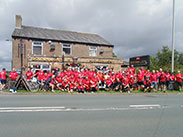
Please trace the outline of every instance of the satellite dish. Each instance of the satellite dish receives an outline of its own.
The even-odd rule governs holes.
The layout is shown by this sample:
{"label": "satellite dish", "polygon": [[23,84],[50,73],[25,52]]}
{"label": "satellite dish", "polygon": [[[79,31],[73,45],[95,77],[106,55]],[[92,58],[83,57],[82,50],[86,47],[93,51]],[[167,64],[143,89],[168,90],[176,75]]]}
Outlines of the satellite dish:
{"label": "satellite dish", "polygon": [[100,51],[100,54],[103,54],[104,52],[104,50],[102,48]]}

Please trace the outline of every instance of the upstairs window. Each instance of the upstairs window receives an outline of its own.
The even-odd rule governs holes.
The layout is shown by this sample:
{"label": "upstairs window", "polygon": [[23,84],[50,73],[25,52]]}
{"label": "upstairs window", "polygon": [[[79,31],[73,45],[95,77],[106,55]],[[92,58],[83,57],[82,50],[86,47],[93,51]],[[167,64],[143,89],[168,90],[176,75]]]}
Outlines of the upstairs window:
{"label": "upstairs window", "polygon": [[71,55],[72,54],[71,50],[72,52],[72,48],[71,44],[68,44],[64,43],[63,46],[62,50],[65,55]]}
{"label": "upstairs window", "polygon": [[91,46],[89,49],[89,56],[97,56],[97,47]]}
{"label": "upstairs window", "polygon": [[42,55],[43,53],[43,43],[42,42],[34,41],[32,44],[32,54],[37,55]]}

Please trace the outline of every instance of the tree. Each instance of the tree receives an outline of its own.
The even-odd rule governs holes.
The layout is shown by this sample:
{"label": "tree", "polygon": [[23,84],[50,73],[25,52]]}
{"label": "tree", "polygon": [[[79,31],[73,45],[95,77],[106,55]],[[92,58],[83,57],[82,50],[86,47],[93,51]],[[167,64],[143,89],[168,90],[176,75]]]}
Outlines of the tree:
{"label": "tree", "polygon": [[[159,70],[157,69],[162,68],[166,73],[166,71],[171,72],[171,68],[172,56],[172,52],[169,48],[168,46],[162,46],[162,48],[160,52],[159,50],[156,56],[157,57],[151,57],[151,71],[152,69]],[[175,66],[175,72],[177,72],[177,70],[181,70],[183,73],[183,53],[179,53],[179,52],[175,50],[175,62],[174,60]]]}

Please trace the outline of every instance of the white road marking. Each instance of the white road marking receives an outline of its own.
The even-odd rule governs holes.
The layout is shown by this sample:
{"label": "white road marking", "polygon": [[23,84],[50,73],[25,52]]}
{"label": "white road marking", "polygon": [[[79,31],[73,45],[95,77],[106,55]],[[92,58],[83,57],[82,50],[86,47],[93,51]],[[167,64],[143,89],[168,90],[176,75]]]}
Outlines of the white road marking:
{"label": "white road marking", "polygon": [[59,107],[0,107],[0,110],[23,110],[36,109],[63,109],[66,107],[62,106],[57,106]]}
{"label": "white road marking", "polygon": [[148,105],[129,105],[130,108],[149,108],[156,107],[160,108],[161,106],[158,104],[152,104]]}
{"label": "white road marking", "polygon": [[142,109],[140,110],[145,109],[154,109],[150,107],[123,107],[125,108],[116,107],[100,108],[67,108],[63,106],[61,107],[6,107],[0,108],[0,113],[7,112],[34,112],[72,112],[87,111],[115,111],[130,110],[139,109],[137,110]]}

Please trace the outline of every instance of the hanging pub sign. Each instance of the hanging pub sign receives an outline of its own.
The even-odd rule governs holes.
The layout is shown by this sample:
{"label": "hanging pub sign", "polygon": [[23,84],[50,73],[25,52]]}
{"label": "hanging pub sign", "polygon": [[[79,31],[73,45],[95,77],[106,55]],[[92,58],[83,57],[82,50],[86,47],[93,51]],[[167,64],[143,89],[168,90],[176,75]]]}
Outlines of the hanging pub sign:
{"label": "hanging pub sign", "polygon": [[129,59],[129,63],[130,65],[134,65],[134,67],[138,67],[145,66],[150,67],[150,56],[148,55],[144,55],[146,56],[141,56],[133,57]]}

